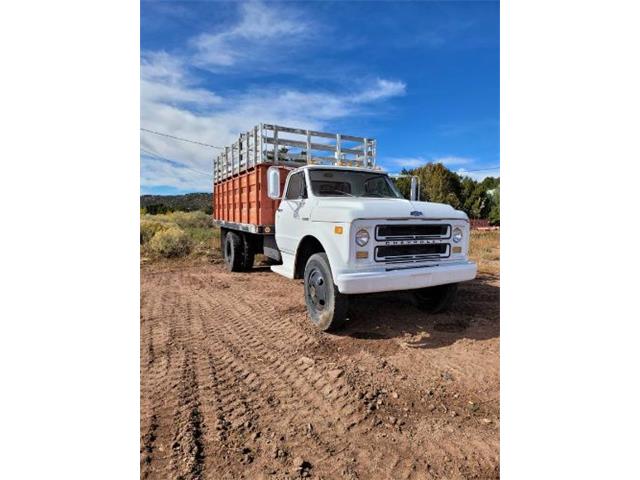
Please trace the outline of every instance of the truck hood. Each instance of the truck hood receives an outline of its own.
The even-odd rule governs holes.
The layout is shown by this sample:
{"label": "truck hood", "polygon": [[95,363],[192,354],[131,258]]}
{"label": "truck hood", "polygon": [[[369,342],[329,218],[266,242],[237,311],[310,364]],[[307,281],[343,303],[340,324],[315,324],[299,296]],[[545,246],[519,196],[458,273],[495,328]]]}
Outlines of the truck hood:
{"label": "truck hood", "polygon": [[[413,202],[405,199],[348,197],[350,198],[319,198],[310,213],[311,221],[318,221],[349,223],[357,219],[399,218],[422,219],[456,219],[467,220],[467,216],[464,212],[456,210],[448,204],[425,202]],[[422,212],[422,215],[411,215],[411,212]]]}

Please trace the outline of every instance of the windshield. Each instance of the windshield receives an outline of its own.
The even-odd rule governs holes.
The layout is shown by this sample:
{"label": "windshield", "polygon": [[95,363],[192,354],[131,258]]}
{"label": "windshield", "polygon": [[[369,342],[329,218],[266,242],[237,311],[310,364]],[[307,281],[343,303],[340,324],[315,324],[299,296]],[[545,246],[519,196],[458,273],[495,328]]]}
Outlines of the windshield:
{"label": "windshield", "polygon": [[315,196],[324,197],[334,197],[338,196],[351,197],[404,198],[387,175],[376,173],[345,170],[317,169],[311,169],[308,171],[312,189]]}

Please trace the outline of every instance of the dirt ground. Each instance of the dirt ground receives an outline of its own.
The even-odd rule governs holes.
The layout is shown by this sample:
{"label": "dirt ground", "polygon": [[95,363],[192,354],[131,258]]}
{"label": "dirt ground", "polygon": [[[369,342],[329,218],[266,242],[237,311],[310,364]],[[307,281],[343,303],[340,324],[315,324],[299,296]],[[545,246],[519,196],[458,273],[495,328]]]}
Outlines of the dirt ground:
{"label": "dirt ground", "polygon": [[499,474],[499,277],[496,268],[482,267],[478,279],[461,286],[456,306],[447,314],[429,315],[416,310],[408,296],[384,294],[355,297],[347,326],[337,334],[318,333],[306,317],[302,281],[290,281],[260,266],[249,273],[227,273],[221,263],[168,262],[141,266],[141,478],[226,479],[358,479],[497,478]]}

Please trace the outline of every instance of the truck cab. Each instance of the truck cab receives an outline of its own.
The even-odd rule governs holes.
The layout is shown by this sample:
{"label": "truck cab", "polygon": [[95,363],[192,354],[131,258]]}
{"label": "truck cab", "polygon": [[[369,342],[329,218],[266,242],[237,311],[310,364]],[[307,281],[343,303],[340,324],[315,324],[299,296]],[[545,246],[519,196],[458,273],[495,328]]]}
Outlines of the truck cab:
{"label": "truck cab", "polygon": [[273,271],[287,277],[304,279],[305,299],[311,319],[320,328],[325,330],[337,327],[346,319],[349,295],[413,289],[419,306],[432,311],[443,310],[453,301],[457,283],[475,278],[478,267],[468,259],[469,237],[469,222],[466,214],[448,205],[404,199],[387,173],[366,168],[312,165],[290,171],[282,195],[279,189],[279,169],[270,170],[270,197],[281,200],[275,216],[275,238],[281,257],[281,264],[271,267]]}
{"label": "truck cab", "polygon": [[468,257],[470,228],[467,215],[445,204],[418,201],[418,183],[413,179],[410,199],[404,198],[389,175],[375,165],[376,141],[372,138],[315,131],[269,124],[260,124],[239,137],[235,143],[224,149],[214,161],[213,207],[215,223],[221,227],[221,247],[225,263],[230,272],[250,271],[257,252],[272,260],[272,271],[288,278],[304,280],[305,300],[310,319],[319,329],[327,331],[339,328],[348,317],[350,295],[410,290],[419,308],[433,312],[443,311],[454,301],[458,283],[476,278],[477,267]]}

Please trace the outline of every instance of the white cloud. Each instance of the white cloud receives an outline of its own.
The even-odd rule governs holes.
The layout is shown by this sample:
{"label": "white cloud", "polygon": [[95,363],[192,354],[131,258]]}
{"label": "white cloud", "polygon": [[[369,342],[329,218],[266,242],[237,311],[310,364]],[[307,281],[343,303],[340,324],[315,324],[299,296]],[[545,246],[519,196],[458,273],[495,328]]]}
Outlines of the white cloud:
{"label": "white cloud", "polygon": [[382,159],[380,163],[393,171],[403,169],[401,168],[411,169],[420,167],[425,165],[428,163],[440,163],[449,168],[456,165],[463,165],[473,163],[473,159],[450,155],[448,156],[444,156],[429,158],[421,156],[409,157],[394,157]]}
{"label": "white cloud", "polygon": [[290,50],[304,40],[312,38],[318,32],[319,28],[303,17],[292,4],[282,6],[275,3],[265,4],[259,0],[240,3],[240,17],[238,21],[215,33],[204,33],[197,36],[192,40],[192,45],[196,50],[193,61],[202,67],[214,70],[239,64],[244,68],[250,69],[271,64],[277,66],[277,60],[284,58],[291,54]]}
{"label": "white cloud", "polygon": [[[367,112],[371,104],[404,93],[406,86],[401,82],[380,79],[349,95],[318,91],[301,91],[293,89],[253,89],[245,92],[226,95],[215,94],[199,86],[197,80],[188,74],[188,67],[179,59],[164,52],[156,53],[144,52],[141,67],[141,127],[213,145],[224,146],[235,140],[240,132],[251,128],[259,122],[272,123],[316,129],[323,129],[329,121]],[[187,168],[208,172],[212,171],[212,160],[219,150],[212,149],[151,134],[147,132],[141,132],[141,148],[154,152],[163,157],[178,162],[183,166],[146,158],[142,160],[143,172],[140,177],[143,187],[166,185],[188,190],[207,190],[211,189],[210,180]]]}
{"label": "white cloud", "polygon": [[481,181],[488,177],[497,177],[501,175],[499,169],[494,170],[478,171],[468,171],[462,167],[455,171],[458,175],[471,177],[473,179],[477,181]]}
{"label": "white cloud", "polygon": [[395,96],[404,95],[406,90],[406,84],[401,81],[393,81],[382,79],[377,79],[376,82],[364,91],[354,97],[354,102],[366,102],[384,99]]}
{"label": "white cloud", "polygon": [[232,31],[236,35],[255,39],[278,38],[284,35],[297,35],[306,31],[309,26],[300,13],[293,9],[291,5],[287,5],[283,8],[278,8],[276,4],[267,4],[260,1],[251,1],[243,3],[241,7],[242,13],[242,19]]}
{"label": "white cloud", "polygon": [[141,61],[141,102],[164,102],[174,104],[189,103],[200,106],[206,106],[220,102],[221,98],[209,91],[195,86],[196,80],[187,75],[185,67],[180,59],[165,52],[145,52]]}
{"label": "white cloud", "polygon": [[469,158],[456,156],[444,156],[442,157],[437,157],[432,160],[433,163],[440,163],[448,167],[456,165],[462,165],[469,164],[473,162],[473,160]]}
{"label": "white cloud", "polygon": [[204,191],[206,192],[211,190],[211,182],[210,178],[186,167],[163,161],[144,155],[141,158],[141,185],[147,190],[152,187],[157,187],[170,186],[177,189],[191,192],[196,191]]}
{"label": "white cloud", "polygon": [[413,169],[425,165],[429,161],[423,157],[417,156],[419,157],[396,157],[381,159],[379,163],[383,165],[392,170],[400,170],[403,168],[409,169]]}

